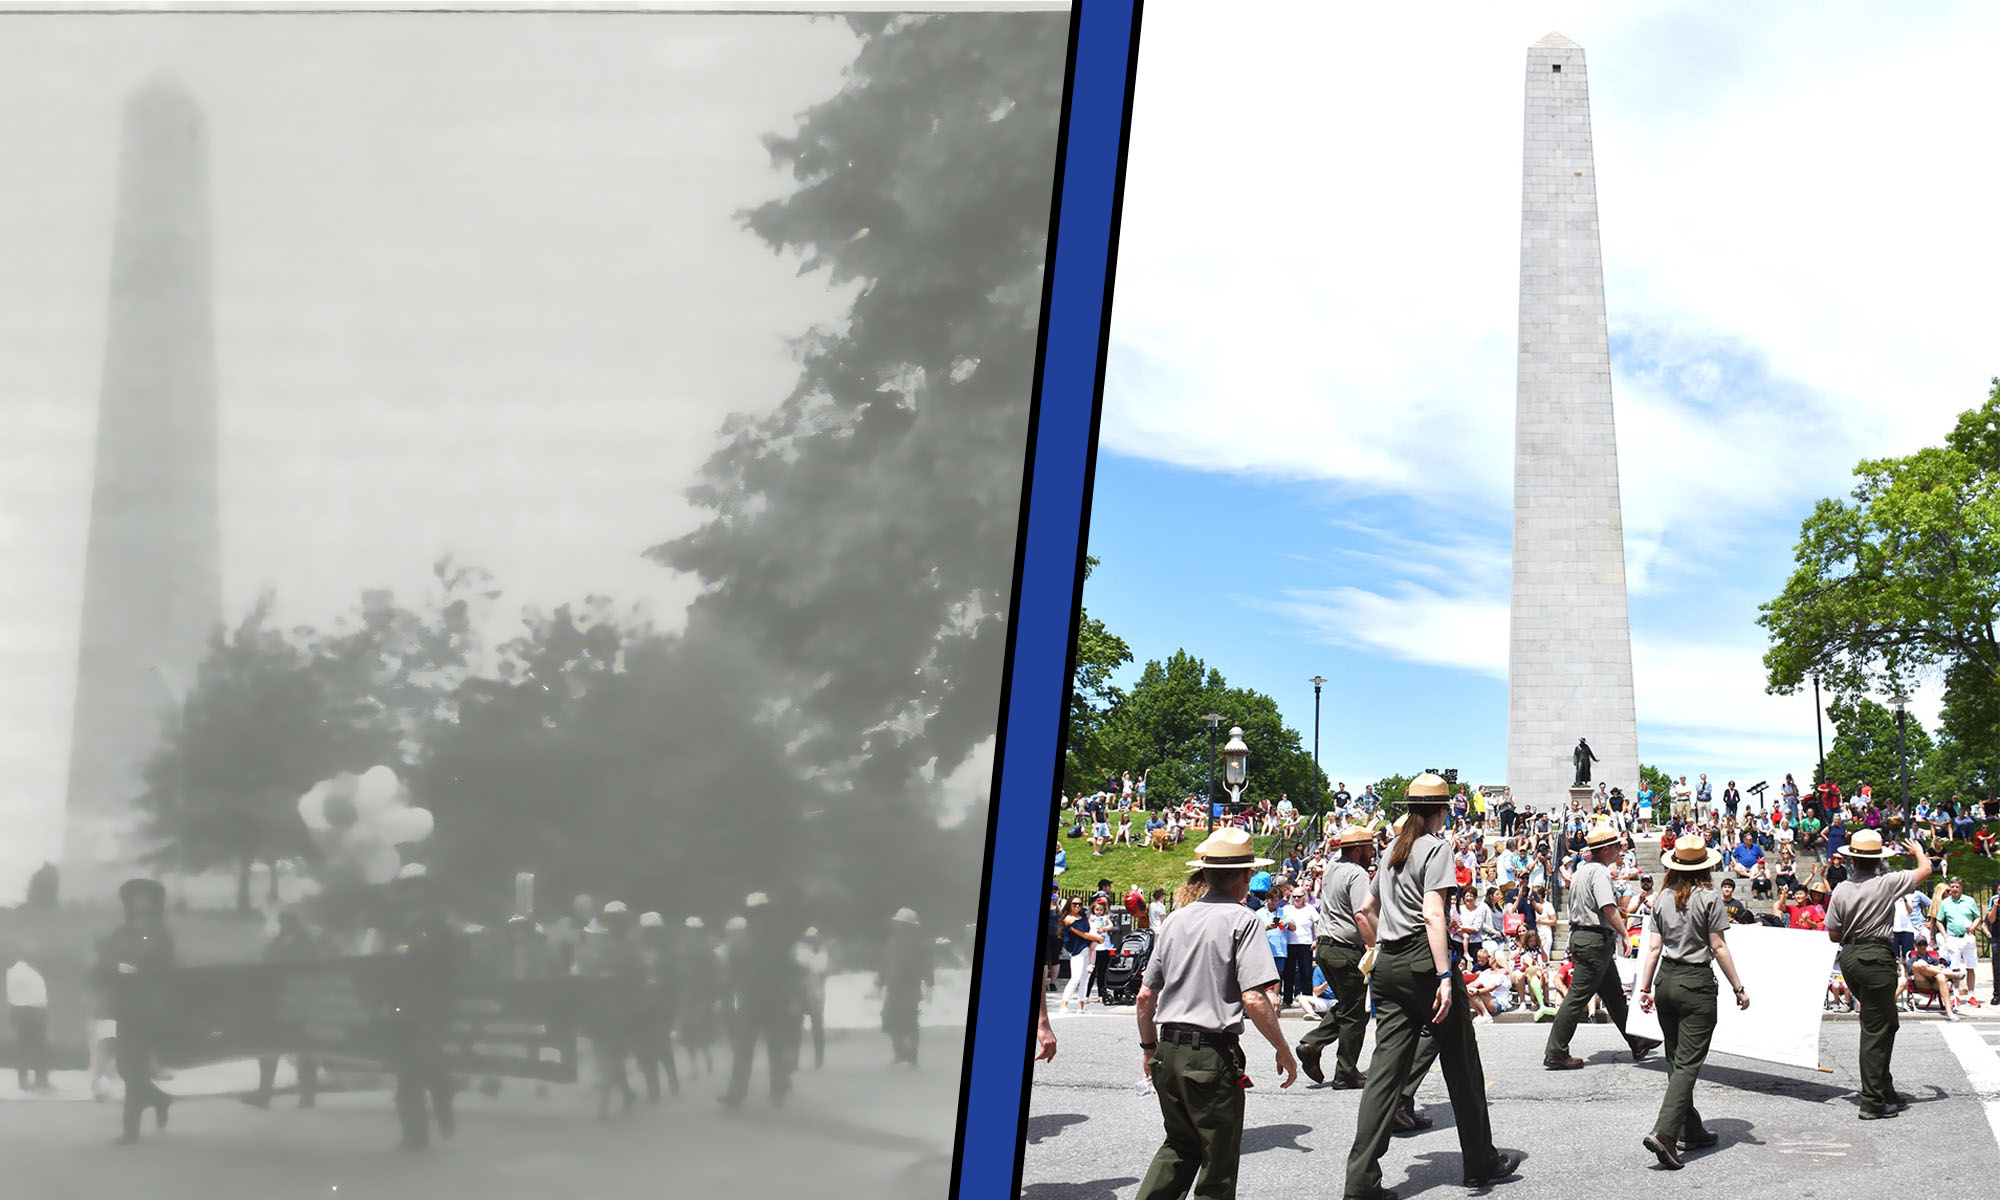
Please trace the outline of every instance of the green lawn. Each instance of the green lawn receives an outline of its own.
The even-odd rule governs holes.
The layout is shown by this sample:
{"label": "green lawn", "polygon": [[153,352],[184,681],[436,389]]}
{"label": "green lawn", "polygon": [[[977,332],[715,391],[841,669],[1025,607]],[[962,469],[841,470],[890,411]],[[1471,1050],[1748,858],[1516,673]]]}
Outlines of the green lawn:
{"label": "green lawn", "polygon": [[[1164,851],[1120,846],[1106,850],[1101,857],[1094,857],[1087,838],[1059,838],[1059,844],[1067,854],[1067,872],[1055,882],[1064,891],[1090,892],[1099,879],[1110,878],[1120,896],[1136,881],[1149,898],[1154,888],[1165,888],[1170,894],[1191,874],[1188,864],[1200,839],[1192,834],[1183,844]],[[1259,854],[1267,858],[1278,837],[1255,836],[1253,841]]]}

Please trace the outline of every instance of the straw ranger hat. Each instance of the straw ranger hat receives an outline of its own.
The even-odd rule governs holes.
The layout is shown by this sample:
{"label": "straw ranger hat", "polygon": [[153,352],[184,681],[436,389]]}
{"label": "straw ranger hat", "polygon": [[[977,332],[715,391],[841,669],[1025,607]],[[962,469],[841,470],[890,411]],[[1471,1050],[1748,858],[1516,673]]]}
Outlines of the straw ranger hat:
{"label": "straw ranger hat", "polygon": [[1451,797],[1450,786],[1443,778],[1435,774],[1427,772],[1414,778],[1407,787],[1405,797],[1406,803],[1410,805],[1434,805],[1449,804]]}
{"label": "straw ranger hat", "polygon": [[1889,851],[1880,832],[1871,828],[1864,828],[1856,832],[1844,847],[1842,853],[1851,858],[1875,860],[1883,859],[1889,857]]}
{"label": "straw ranger hat", "polygon": [[1350,825],[1339,832],[1338,845],[1343,847],[1357,845],[1372,844],[1374,840],[1374,831],[1365,826],[1357,825]]}
{"label": "straw ranger hat", "polygon": [[1241,829],[1225,828],[1211,833],[1196,849],[1197,859],[1187,863],[1189,867],[1212,869],[1254,869],[1272,865],[1275,861],[1255,856],[1251,836]]}
{"label": "straw ranger hat", "polygon": [[1607,823],[1598,823],[1588,831],[1584,843],[1586,849],[1593,850],[1622,841],[1622,836],[1615,827]]}
{"label": "straw ranger hat", "polygon": [[649,911],[641,914],[638,920],[639,926],[643,928],[658,928],[664,926],[664,920],[660,913],[653,911]]}
{"label": "straw ranger hat", "polygon": [[1661,859],[1662,866],[1667,870],[1700,871],[1711,869],[1722,860],[1722,855],[1719,849],[1710,848],[1700,834],[1689,834],[1676,839],[1672,849],[1662,854]]}
{"label": "straw ranger hat", "polygon": [[689,916],[684,920],[685,927],[691,930],[700,930],[704,928],[704,923],[701,917],[697,916]]}
{"label": "straw ranger hat", "polygon": [[905,907],[899,909],[892,918],[892,922],[913,925],[918,924],[918,917],[913,909]]}

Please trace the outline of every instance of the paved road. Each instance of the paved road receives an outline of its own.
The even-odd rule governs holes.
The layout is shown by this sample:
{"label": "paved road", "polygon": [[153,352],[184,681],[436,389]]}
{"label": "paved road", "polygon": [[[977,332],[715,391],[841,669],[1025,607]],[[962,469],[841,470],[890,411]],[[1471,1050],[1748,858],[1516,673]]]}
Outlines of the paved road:
{"label": "paved road", "polygon": [[[1538,1066],[1548,1027],[1508,1022],[1478,1028],[1497,1141],[1528,1154],[1518,1181],[1496,1186],[1490,1194],[1537,1198],[1615,1193],[1620,1197],[1769,1194],[1812,1197],[1993,1195],[2000,1160],[2000,1084],[2000,1019],[1949,1024],[1935,1018],[1905,1016],[1897,1050],[1897,1083],[1916,1103],[1895,1121],[1859,1122],[1855,1100],[1857,1024],[1830,1016],[1823,1024],[1823,1074],[1716,1055],[1697,1090],[1697,1103],[1722,1142],[1717,1148],[1692,1154],[1682,1172],[1666,1172],[1640,1144],[1657,1111],[1665,1074],[1657,1058],[1636,1066],[1610,1026],[1584,1026],[1572,1047],[1591,1066],[1575,1073],[1546,1072]],[[1057,1018],[1058,1057],[1036,1067],[1024,1163],[1025,1200],[1131,1200],[1160,1140],[1157,1100],[1142,1093],[1131,1009],[1088,1013]],[[1256,1037],[1240,1192],[1247,1197],[1339,1196],[1359,1093],[1313,1087],[1303,1076],[1288,1092],[1278,1089],[1269,1049]],[[1423,1134],[1396,1138],[1383,1162],[1385,1184],[1406,1196],[1462,1196],[1458,1148],[1441,1076],[1433,1072],[1420,1096],[1437,1125]],[[1293,1042],[1307,1025],[1295,1016],[1284,1021]]]}
{"label": "paved road", "polygon": [[318,1110],[300,1111],[283,1099],[264,1112],[227,1098],[189,1098],[172,1108],[170,1128],[132,1148],[112,1147],[118,1119],[115,1104],[27,1100],[0,1105],[0,1153],[7,1195],[95,1199],[138,1195],[153,1200],[210,1200],[238,1194],[268,1200],[342,1200],[437,1200],[451,1194],[493,1200],[625,1200],[648,1195],[820,1195],[831,1178],[857,1193],[894,1200],[944,1200],[958,1108],[961,1033],[928,1030],[922,1071],[890,1066],[885,1038],[861,1034],[830,1041],[826,1070],[805,1073],[785,1109],[774,1113],[759,1083],[746,1107],[732,1115],[715,1104],[720,1079],[683,1080],[683,1097],[603,1124],[595,1120],[589,1097],[570,1087],[537,1101],[531,1085],[512,1080],[497,1101],[471,1093],[461,1098],[458,1136],[421,1155],[394,1150],[395,1121],[385,1092],[324,1097]]}

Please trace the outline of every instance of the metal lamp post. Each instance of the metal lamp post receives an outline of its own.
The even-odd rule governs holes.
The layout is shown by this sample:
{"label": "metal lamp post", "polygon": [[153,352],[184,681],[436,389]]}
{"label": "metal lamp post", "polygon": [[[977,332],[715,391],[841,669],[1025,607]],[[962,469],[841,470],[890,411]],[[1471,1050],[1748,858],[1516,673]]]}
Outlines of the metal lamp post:
{"label": "metal lamp post", "polygon": [[1225,785],[1230,791],[1232,803],[1240,806],[1241,793],[1247,782],[1247,761],[1250,752],[1242,737],[1244,731],[1239,727],[1232,727],[1228,741],[1222,749]]}
{"label": "metal lamp post", "polygon": [[1200,718],[1209,727],[1210,739],[1208,762],[1208,786],[1204,799],[1207,812],[1207,828],[1212,833],[1214,824],[1215,786],[1216,734],[1219,726],[1224,719],[1220,714],[1211,713]]}
{"label": "metal lamp post", "polygon": [[1905,732],[1906,724],[1906,708],[1910,698],[1906,695],[1900,692],[1890,699],[1896,710],[1897,720],[1899,764],[1901,780],[1901,808],[1906,820],[1909,809],[1906,740]]}
{"label": "metal lamp post", "polygon": [[1317,675],[1308,681],[1314,686],[1315,705],[1314,710],[1313,758],[1315,770],[1315,789],[1316,801],[1312,836],[1315,841],[1323,835],[1323,823],[1325,796],[1319,756],[1321,690],[1326,680]]}
{"label": "metal lamp post", "polygon": [[1825,754],[1823,734],[1822,709],[1820,697],[1820,676],[1818,672],[1814,672],[1811,677],[1813,682],[1815,703],[1815,717],[1816,737],[1818,748],[1818,777],[1816,784],[1825,782]]}

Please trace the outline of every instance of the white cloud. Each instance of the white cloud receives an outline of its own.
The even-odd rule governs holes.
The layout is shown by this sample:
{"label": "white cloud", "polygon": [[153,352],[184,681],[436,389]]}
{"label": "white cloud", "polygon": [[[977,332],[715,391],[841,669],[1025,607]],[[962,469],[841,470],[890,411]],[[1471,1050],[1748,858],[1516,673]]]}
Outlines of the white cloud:
{"label": "white cloud", "polygon": [[[1507,503],[1511,477],[1523,50],[1551,26],[1572,35],[1589,53],[1609,305],[1615,334],[1637,333],[1676,366],[1669,379],[1634,375],[1622,357],[1616,386],[1634,589],[1692,560],[1692,549],[1839,486],[1859,447],[1902,450],[1938,436],[1954,414],[1984,396],[2000,299],[1985,283],[2000,265],[2000,227],[1987,214],[2000,166],[1980,152],[2000,85],[1987,63],[2000,12],[1966,5],[1915,10],[1850,7],[1837,23],[1818,5],[1764,5],[1727,11],[1685,3],[1633,10],[1558,4],[1526,26],[1515,11],[1470,5],[1451,12],[1300,5],[1232,28],[1183,5],[1149,11],[1135,112],[1102,447],[1188,467],[1328,481],[1465,510]],[[1714,349],[1727,346],[1761,364],[1766,380],[1732,386]]]}

